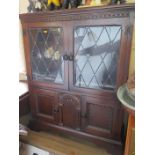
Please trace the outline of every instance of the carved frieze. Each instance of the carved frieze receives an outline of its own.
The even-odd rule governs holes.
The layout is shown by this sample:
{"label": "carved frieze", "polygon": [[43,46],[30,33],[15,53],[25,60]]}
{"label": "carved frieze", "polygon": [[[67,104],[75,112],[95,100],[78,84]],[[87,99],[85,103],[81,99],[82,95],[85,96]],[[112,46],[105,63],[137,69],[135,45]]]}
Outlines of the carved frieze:
{"label": "carved frieze", "polygon": [[20,15],[20,18],[21,16],[23,22],[27,22],[31,23],[38,22],[50,22],[59,21],[80,20],[98,19],[115,18],[123,18],[132,16],[132,12],[134,12],[134,8],[131,6],[128,7],[126,8],[127,7],[123,8],[124,7],[114,8],[110,9],[110,6],[108,9],[100,8],[93,9],[89,8],[80,10],[81,9],[69,10],[64,10],[41,13],[32,13]]}
{"label": "carved frieze", "polygon": [[32,23],[33,22],[39,21],[40,22],[47,22],[62,21],[77,20],[82,20],[97,19],[104,18],[102,19],[109,18],[116,18],[129,17],[129,12],[116,12],[118,13],[112,12],[107,12],[105,13],[100,13],[84,14],[70,15],[70,14],[55,16],[47,15],[49,16],[44,16],[37,18],[34,16],[33,15],[29,18],[25,19],[27,21]]}
{"label": "carved frieze", "polygon": [[75,108],[80,108],[80,100],[77,96],[69,94],[62,94],[58,97],[60,98],[60,102],[62,105],[62,107],[64,103],[65,104],[71,103],[75,105],[77,107]]}

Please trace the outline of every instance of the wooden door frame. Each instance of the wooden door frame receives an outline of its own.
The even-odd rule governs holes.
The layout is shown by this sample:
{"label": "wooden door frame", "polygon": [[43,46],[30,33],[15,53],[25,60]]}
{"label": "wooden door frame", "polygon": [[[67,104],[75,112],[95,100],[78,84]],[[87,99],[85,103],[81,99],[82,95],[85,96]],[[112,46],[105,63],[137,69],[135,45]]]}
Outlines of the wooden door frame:
{"label": "wooden door frame", "polygon": [[66,36],[68,36],[67,33],[66,29],[68,26],[67,27],[67,22],[63,21],[64,22],[57,21],[59,22],[45,23],[41,22],[33,23],[29,23],[25,24],[25,23],[22,24],[23,30],[23,36],[24,40],[23,40],[25,45],[24,48],[25,52],[26,66],[27,70],[28,82],[29,86],[37,86],[41,88],[52,88],[68,90],[68,61],[64,61],[64,83],[62,84],[51,83],[47,82],[39,81],[34,81],[32,78],[31,58],[30,51],[31,53],[29,39],[28,29],[31,28],[45,28],[54,27],[58,26],[63,28],[63,36],[64,48],[63,55],[66,54],[67,54],[68,49]]}
{"label": "wooden door frame", "polygon": [[133,25],[131,25],[130,20],[127,18],[114,18],[112,19],[99,19],[94,22],[93,18],[92,20],[80,21],[74,21],[70,22],[70,26],[68,27],[72,27],[69,31],[69,38],[70,46],[69,51],[70,55],[74,55],[74,43],[73,32],[75,27],[78,26],[94,26],[98,25],[99,26],[103,25],[112,26],[122,26],[122,30],[121,39],[120,49],[119,58],[117,66],[117,76],[116,74],[117,79],[116,84],[116,88],[114,89],[105,89],[101,90],[99,89],[83,88],[79,88],[74,86],[74,63],[73,61],[69,61],[69,88],[74,91],[81,92],[98,95],[102,95],[102,93],[115,92],[117,91],[118,87],[122,84],[127,81],[128,75],[129,64],[131,39],[132,35],[132,31]]}
{"label": "wooden door frame", "polygon": [[[48,121],[49,123],[58,124],[60,123],[60,114],[59,112],[55,112],[55,108],[57,111],[57,109],[59,110],[58,94],[57,92],[44,90],[38,89],[31,89],[30,94],[31,94],[30,97],[30,103],[33,116],[37,118],[37,119],[43,121],[44,119],[46,123]],[[38,101],[38,96],[49,97],[54,97],[54,104],[52,105],[53,107],[53,112],[52,110],[53,115],[50,116],[50,115],[43,114],[39,112]]]}

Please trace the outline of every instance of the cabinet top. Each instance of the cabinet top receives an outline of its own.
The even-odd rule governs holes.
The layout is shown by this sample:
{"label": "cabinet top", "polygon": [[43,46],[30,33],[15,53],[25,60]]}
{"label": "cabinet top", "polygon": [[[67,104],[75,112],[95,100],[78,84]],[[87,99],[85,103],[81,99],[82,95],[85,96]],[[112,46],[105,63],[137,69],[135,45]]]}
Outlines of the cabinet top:
{"label": "cabinet top", "polygon": [[95,19],[102,18],[116,18],[129,17],[131,11],[133,12],[135,8],[135,4],[133,3],[129,4],[113,5],[104,6],[92,7],[79,8],[71,9],[65,9],[50,11],[45,12],[29,13],[20,14],[19,16],[22,22],[23,23],[27,23],[37,22],[47,22],[58,21],[77,20]]}

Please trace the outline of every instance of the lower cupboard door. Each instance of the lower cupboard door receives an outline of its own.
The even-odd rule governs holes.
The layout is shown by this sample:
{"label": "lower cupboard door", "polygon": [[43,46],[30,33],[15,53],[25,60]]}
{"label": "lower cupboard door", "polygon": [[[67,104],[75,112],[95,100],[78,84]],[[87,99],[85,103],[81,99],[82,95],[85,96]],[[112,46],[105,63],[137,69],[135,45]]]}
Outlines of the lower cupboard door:
{"label": "lower cupboard door", "polygon": [[110,100],[108,103],[107,99],[105,102],[103,99],[101,99],[90,97],[86,97],[85,100],[82,105],[82,111],[81,115],[82,119],[82,129],[83,131],[97,136],[115,139],[119,139],[121,135],[122,117],[122,111],[121,109],[116,107],[115,103],[112,103]]}
{"label": "lower cupboard door", "polygon": [[60,117],[59,112],[58,100],[57,93],[50,91],[42,90],[38,89],[34,89],[31,94],[31,107],[33,115],[37,118],[37,120],[54,124],[59,124]]}

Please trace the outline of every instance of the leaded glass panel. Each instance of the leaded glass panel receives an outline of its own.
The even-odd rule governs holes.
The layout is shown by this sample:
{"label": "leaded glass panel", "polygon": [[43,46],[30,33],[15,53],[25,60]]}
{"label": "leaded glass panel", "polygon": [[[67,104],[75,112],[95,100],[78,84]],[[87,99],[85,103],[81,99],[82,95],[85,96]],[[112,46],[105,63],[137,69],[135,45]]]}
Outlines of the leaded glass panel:
{"label": "leaded glass panel", "polygon": [[74,84],[76,87],[91,88],[98,89],[111,88],[113,89],[116,85],[116,76],[118,59],[120,46],[121,34],[121,26],[83,26],[79,27],[74,28],[74,57],[75,55],[74,64]]}
{"label": "leaded glass panel", "polygon": [[58,27],[45,29],[43,28],[35,28],[29,29],[30,42],[31,48],[31,54],[32,72],[32,76],[33,80],[36,80],[46,82],[52,82],[62,84],[64,81],[64,62],[62,58],[63,44],[63,32],[62,28]]}

